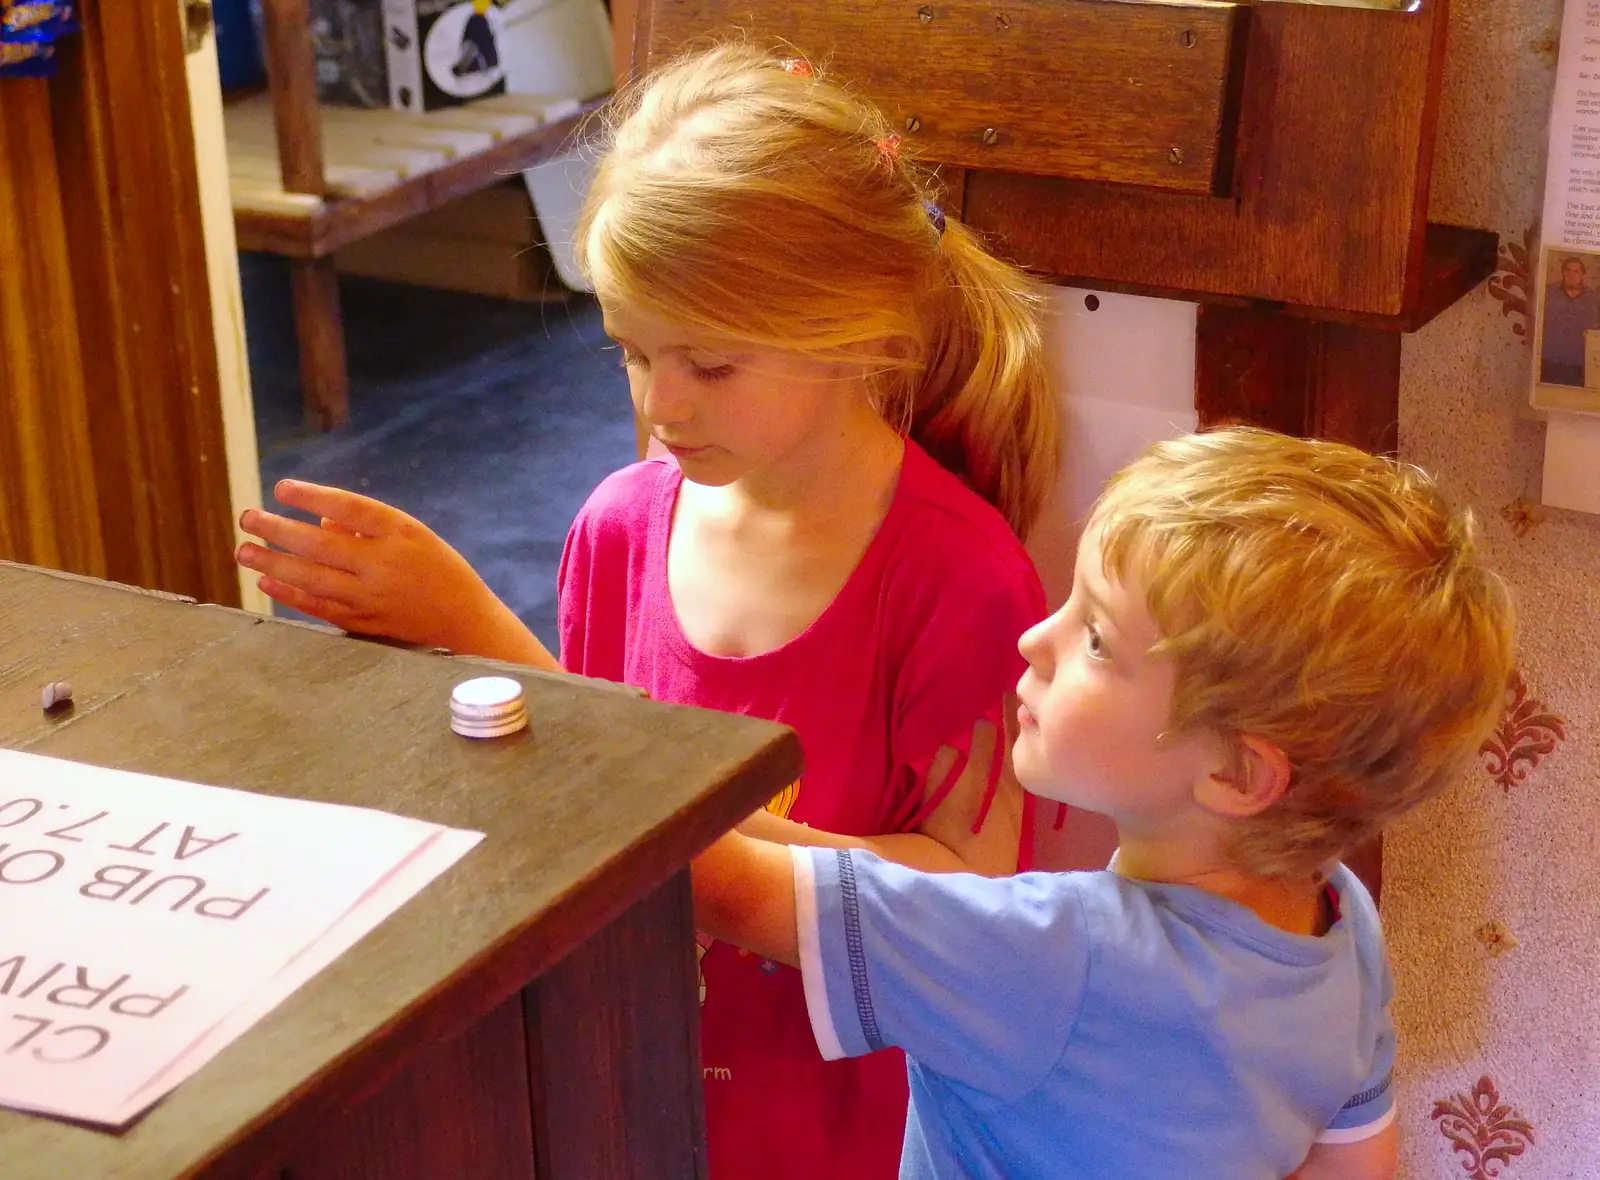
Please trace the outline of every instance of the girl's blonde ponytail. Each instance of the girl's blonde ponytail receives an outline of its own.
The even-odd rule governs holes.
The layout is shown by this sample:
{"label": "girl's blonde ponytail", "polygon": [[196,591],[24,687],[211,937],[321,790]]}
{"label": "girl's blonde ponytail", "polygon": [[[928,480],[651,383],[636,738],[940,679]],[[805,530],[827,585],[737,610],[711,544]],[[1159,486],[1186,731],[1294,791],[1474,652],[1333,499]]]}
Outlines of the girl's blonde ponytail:
{"label": "girl's blonde ponytail", "polygon": [[911,436],[942,464],[962,475],[972,488],[1000,510],[1017,534],[1025,538],[1055,480],[1059,451],[1058,411],[1050,380],[1041,324],[1048,295],[1043,286],[987,252],[969,229],[950,218],[945,225],[940,246],[948,271],[950,289],[929,305],[926,364],[912,392]]}

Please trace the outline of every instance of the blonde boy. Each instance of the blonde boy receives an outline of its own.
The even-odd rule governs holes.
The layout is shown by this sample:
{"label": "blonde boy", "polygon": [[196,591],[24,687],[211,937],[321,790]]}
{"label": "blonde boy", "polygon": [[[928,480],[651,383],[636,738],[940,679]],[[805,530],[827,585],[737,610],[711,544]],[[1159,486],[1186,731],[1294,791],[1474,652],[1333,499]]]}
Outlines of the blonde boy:
{"label": "blonde boy", "polygon": [[1108,871],[994,878],[919,873],[860,852],[784,847],[730,834],[694,865],[698,919],[705,931],[802,969],[812,1027],[825,1056],[852,1056],[893,1044],[906,1050],[912,1084],[901,1177],[1124,1177],[1133,1180],[1276,1180],[1288,1174],[1368,1180],[1394,1173],[1390,980],[1373,900],[1338,859],[1459,776],[1497,716],[1512,663],[1512,610],[1502,582],[1478,561],[1469,514],[1452,511],[1423,472],[1340,445],[1234,428],[1156,445],[1115,479],[1090,515],[1068,603],[1024,636],[1014,768],[1030,791],[1112,817],[1121,843]]}

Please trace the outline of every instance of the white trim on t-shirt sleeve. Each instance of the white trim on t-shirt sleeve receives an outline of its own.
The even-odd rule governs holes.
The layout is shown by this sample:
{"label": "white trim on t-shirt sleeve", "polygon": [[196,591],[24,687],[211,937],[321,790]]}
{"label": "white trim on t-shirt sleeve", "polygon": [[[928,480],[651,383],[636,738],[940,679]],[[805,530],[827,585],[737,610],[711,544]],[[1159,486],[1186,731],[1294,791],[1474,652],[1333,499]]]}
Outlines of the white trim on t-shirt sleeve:
{"label": "white trim on t-shirt sleeve", "polygon": [[1335,1145],[1359,1142],[1373,1137],[1388,1128],[1395,1120],[1397,1107],[1392,1103],[1384,1114],[1374,1121],[1358,1127],[1335,1129],[1324,1129],[1316,1138],[1317,1143]]}
{"label": "white trim on t-shirt sleeve", "polygon": [[829,1002],[821,953],[814,867],[810,848],[792,845],[790,850],[793,867],[798,947],[805,998],[813,1034],[822,1057],[830,1061],[844,1058],[846,1054],[835,1027]]}

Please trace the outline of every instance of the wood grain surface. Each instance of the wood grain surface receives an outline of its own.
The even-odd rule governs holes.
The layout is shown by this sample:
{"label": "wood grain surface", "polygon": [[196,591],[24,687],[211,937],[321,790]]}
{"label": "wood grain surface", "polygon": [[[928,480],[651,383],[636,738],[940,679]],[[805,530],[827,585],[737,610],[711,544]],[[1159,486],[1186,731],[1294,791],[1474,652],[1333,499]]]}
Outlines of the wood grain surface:
{"label": "wood grain surface", "polygon": [[1228,186],[1232,155],[1234,105],[1245,26],[1244,6],[1212,1],[1113,3],[1102,0],[939,0],[922,5],[858,0],[795,4],[782,0],[656,0],[640,5],[634,50],[648,65],[715,39],[747,32],[763,43],[783,43],[871,97],[905,138],[930,160],[970,167],[1140,185],[1204,195]]}
{"label": "wood grain surface", "polygon": [[[12,748],[205,783],[376,808],[487,833],[483,843],[120,1136],[22,1114],[0,1113],[0,1154],[7,1180],[250,1177],[271,1173],[421,1059],[469,1033],[536,979],[680,873],[690,858],[796,775],[800,757],[794,735],[770,723],[655,703],[574,678],[523,672],[531,729],[510,738],[476,743],[448,731],[447,695],[476,663],[342,638],[326,632],[0,564],[0,610],[26,623],[8,638],[0,689],[0,740]],[[38,685],[67,675],[74,681],[76,709],[47,721],[39,714]],[[688,942],[661,973],[667,993],[694,986]],[[684,1008],[679,1028],[654,1033],[681,1044],[693,1028],[693,1007]]]}

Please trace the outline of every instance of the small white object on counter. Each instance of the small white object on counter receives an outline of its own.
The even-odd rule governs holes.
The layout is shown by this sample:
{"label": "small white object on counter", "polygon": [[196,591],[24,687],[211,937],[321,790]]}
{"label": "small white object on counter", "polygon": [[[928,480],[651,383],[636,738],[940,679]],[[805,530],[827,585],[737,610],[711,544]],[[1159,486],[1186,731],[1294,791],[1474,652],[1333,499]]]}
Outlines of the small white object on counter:
{"label": "small white object on counter", "polygon": [[511,677],[483,677],[468,680],[456,685],[450,701],[452,731],[463,736],[473,738],[488,738],[509,735],[527,727],[527,719],[523,686]]}

